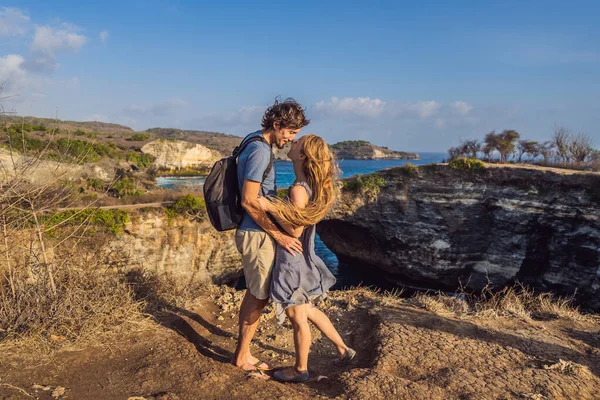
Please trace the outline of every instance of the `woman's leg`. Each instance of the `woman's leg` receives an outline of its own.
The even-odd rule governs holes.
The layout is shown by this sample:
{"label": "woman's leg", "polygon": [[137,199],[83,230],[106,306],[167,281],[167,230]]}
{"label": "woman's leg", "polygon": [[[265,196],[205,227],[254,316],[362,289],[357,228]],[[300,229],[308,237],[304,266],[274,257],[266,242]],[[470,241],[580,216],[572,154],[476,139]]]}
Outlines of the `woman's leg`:
{"label": "woman's leg", "polygon": [[340,358],[342,358],[348,348],[339,334],[327,316],[321,311],[316,307],[309,305],[309,309],[307,310],[307,314],[308,320],[314,324],[336,347]]}
{"label": "woman's leg", "polygon": [[304,305],[288,307],[286,313],[292,324],[294,332],[294,340],[296,355],[296,363],[295,365],[296,371],[286,371],[286,375],[291,376],[296,375],[298,371],[308,371],[308,358],[311,342],[311,337],[310,328],[308,322],[307,312],[310,307],[310,304],[304,304]]}

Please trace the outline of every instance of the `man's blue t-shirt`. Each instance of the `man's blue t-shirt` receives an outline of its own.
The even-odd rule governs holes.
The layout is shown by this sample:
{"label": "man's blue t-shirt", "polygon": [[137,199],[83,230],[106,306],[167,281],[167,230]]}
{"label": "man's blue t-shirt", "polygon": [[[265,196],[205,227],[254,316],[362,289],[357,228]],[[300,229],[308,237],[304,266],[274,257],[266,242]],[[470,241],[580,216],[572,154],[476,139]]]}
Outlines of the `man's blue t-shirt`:
{"label": "man's blue t-shirt", "polygon": [[[241,194],[244,180],[248,180],[256,182],[262,182],[264,173],[269,164],[272,152],[271,148],[267,143],[260,141],[254,141],[247,146],[238,157],[237,168],[237,173],[239,189]],[[259,195],[263,196],[276,195],[275,164],[274,165],[262,184]],[[245,213],[238,229],[249,231],[263,231],[263,229],[251,218],[249,214]],[[248,136],[248,138],[255,136],[262,135],[261,131],[256,131]]]}

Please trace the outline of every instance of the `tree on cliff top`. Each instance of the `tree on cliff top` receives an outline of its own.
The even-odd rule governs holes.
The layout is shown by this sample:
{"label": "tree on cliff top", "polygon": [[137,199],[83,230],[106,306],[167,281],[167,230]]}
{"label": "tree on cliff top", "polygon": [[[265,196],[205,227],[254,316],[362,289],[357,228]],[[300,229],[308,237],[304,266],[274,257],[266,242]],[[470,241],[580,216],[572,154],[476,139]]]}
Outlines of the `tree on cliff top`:
{"label": "tree on cliff top", "polygon": [[534,158],[540,155],[539,143],[535,141],[519,140],[517,144],[517,148],[518,160],[519,164],[522,160],[522,157],[525,153]]}
{"label": "tree on cliff top", "polygon": [[563,127],[558,126],[554,128],[554,133],[553,140],[557,155],[562,161],[563,165],[566,165],[570,163],[569,141],[570,141],[571,135],[567,129]]}
{"label": "tree on cliff top", "polygon": [[484,153],[491,154],[494,150],[499,152],[502,163],[507,162],[508,158],[515,150],[515,142],[520,138],[520,134],[514,130],[505,130],[497,134],[493,131],[487,134],[484,140]]}
{"label": "tree on cliff top", "polygon": [[586,161],[591,160],[592,155],[594,151],[591,138],[587,135],[583,134],[580,134],[573,136],[569,144],[569,150],[571,154],[572,159],[576,166],[580,166],[586,162]]}
{"label": "tree on cliff top", "polygon": [[481,150],[481,143],[476,139],[461,141],[461,144],[457,147],[451,147],[448,151],[451,160],[453,160],[462,157],[477,159],[477,155]]}

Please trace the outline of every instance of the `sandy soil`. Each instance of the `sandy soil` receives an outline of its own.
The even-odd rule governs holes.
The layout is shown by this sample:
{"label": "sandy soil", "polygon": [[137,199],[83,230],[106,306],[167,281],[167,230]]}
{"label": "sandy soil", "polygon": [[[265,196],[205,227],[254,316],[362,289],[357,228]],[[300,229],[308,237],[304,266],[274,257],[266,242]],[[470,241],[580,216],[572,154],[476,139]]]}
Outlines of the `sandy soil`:
{"label": "sandy soil", "polygon": [[[334,347],[315,330],[310,361],[311,380],[305,384],[287,384],[253,378],[228,364],[235,345],[237,308],[243,292],[236,292],[226,287],[211,287],[187,308],[154,314],[152,329],[126,335],[110,347],[57,352],[51,359],[41,359],[32,354],[22,354],[17,348],[0,358],[0,399],[223,399],[305,399],[310,398],[397,399],[600,399],[600,327],[597,320],[575,321],[550,316],[543,319],[454,317],[438,315],[423,309],[413,300],[384,296],[362,289],[334,293],[321,307],[330,317],[350,346],[358,350],[358,356],[352,364],[343,368],[333,367]],[[293,363],[293,345],[290,325],[278,326],[270,307],[263,317],[253,345],[254,354],[276,368]]]}

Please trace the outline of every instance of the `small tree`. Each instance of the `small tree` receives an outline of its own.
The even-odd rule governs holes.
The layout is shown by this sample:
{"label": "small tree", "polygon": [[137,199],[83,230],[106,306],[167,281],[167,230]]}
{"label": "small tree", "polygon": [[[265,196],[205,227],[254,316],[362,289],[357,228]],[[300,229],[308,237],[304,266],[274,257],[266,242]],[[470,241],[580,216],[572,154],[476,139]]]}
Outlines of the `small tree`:
{"label": "small tree", "polygon": [[519,140],[517,146],[518,162],[521,163],[523,154],[527,154],[534,158],[539,155],[539,146],[538,142],[533,141]]}
{"label": "small tree", "polygon": [[500,133],[496,135],[498,139],[497,140],[497,146],[496,148],[500,154],[501,158],[501,162],[507,162],[509,155],[513,153],[515,149],[515,141],[519,139],[520,135],[517,131],[513,130],[505,130]]}
{"label": "small tree", "polygon": [[554,128],[554,134],[553,138],[554,146],[556,150],[556,154],[562,161],[562,165],[568,165],[570,162],[571,154],[569,148],[569,144],[571,140],[571,135],[567,129],[563,127],[558,126]]}
{"label": "small tree", "polygon": [[600,171],[600,150],[593,150],[592,154],[590,156],[590,162],[592,170],[599,171]]}
{"label": "small tree", "polygon": [[495,131],[491,131],[485,136],[482,151],[486,157],[489,162],[491,160],[491,156],[496,149],[498,148],[498,144],[499,140],[498,135],[496,135]]}
{"label": "small tree", "polygon": [[462,142],[461,145],[464,151],[468,157],[475,159],[477,158],[477,154],[481,151],[482,145],[477,139],[473,139],[471,140],[467,140]]}
{"label": "small tree", "polygon": [[449,159],[452,160],[459,158],[460,154],[460,149],[456,147],[451,147],[448,149]]}
{"label": "small tree", "polygon": [[537,149],[536,150],[543,158],[543,162],[545,165],[549,164],[550,160],[553,158],[555,145],[554,141],[547,141],[545,142],[537,145]]}
{"label": "small tree", "polygon": [[571,140],[569,142],[569,151],[576,166],[580,166],[590,159],[592,154],[594,151],[591,138],[587,135],[583,134],[579,134],[577,135],[571,136]]}

